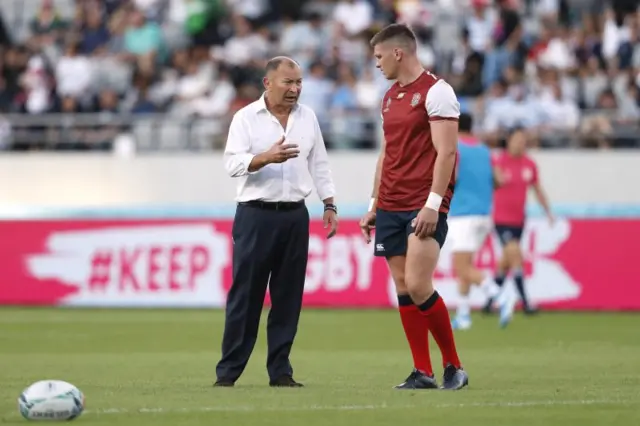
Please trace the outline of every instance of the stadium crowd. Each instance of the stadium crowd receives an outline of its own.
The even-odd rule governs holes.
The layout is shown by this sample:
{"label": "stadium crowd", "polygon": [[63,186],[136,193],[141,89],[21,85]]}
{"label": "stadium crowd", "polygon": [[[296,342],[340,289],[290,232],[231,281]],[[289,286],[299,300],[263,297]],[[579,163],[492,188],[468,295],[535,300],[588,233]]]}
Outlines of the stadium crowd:
{"label": "stadium crowd", "polygon": [[[34,4],[28,0],[2,0],[0,30],[0,142],[10,149],[44,148],[40,143],[21,144],[9,136],[14,114],[78,113],[121,114],[131,117],[160,112],[181,121],[197,117],[209,120],[228,119],[231,114],[260,96],[263,67],[269,57],[285,53],[300,62],[306,72],[301,100],[316,110],[330,148],[374,148],[378,143],[380,99],[389,84],[377,70],[367,41],[376,30],[392,22],[410,23],[421,41],[420,56],[424,65],[447,79],[457,91],[463,110],[475,116],[475,132],[493,146],[501,143],[503,134],[515,126],[527,128],[531,147],[584,147],[607,148],[640,146],[637,133],[640,116],[640,14],[636,0],[182,0],[38,0],[31,15],[17,20],[6,6],[10,3]],[[48,147],[76,149],[109,148],[120,127],[99,125],[72,132],[71,143],[64,137],[49,139]],[[225,126],[217,126],[217,134],[223,136]],[[213,145],[219,149],[222,136]]]}

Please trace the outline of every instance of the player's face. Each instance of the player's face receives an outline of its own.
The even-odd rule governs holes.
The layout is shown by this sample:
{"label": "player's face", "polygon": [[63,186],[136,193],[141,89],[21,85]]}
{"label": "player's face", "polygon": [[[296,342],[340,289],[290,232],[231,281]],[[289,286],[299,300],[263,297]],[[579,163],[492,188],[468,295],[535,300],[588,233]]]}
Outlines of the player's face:
{"label": "player's face", "polygon": [[282,105],[293,106],[298,102],[302,87],[302,73],[300,68],[296,65],[291,66],[289,63],[282,63],[277,70],[271,72],[264,80],[265,87],[269,95],[269,99]]}
{"label": "player's face", "polygon": [[400,53],[397,48],[392,47],[388,44],[383,42],[375,45],[374,48],[374,56],[376,59],[376,66],[388,80],[393,80],[397,78],[398,68],[398,56]]}
{"label": "player's face", "polygon": [[525,151],[526,147],[526,134],[522,131],[517,131],[510,136],[508,143],[508,150],[511,155],[518,156],[523,155]]}

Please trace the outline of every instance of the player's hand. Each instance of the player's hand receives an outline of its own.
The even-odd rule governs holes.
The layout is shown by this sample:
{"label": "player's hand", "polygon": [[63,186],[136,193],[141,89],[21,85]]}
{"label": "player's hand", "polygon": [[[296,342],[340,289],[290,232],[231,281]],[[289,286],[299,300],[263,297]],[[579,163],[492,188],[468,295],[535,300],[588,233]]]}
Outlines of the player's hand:
{"label": "player's hand", "polygon": [[550,227],[552,227],[554,226],[556,221],[554,216],[550,214],[549,214],[547,218],[548,218],[548,222]]}
{"label": "player's hand", "polygon": [[297,158],[300,152],[298,145],[294,144],[284,144],[285,138],[283,135],[267,152],[269,161],[271,163],[282,163],[292,158]]}
{"label": "player's hand", "polygon": [[325,210],[323,216],[324,228],[329,227],[329,232],[327,236],[327,240],[331,238],[337,233],[338,227],[338,221],[337,214],[332,210]]}
{"label": "player's hand", "polygon": [[375,230],[376,213],[372,211],[373,212],[367,212],[360,221],[359,226],[360,224],[361,231],[364,237],[367,244],[371,242],[371,232],[374,228]]}
{"label": "player's hand", "polygon": [[414,233],[419,239],[423,239],[433,235],[435,232],[437,226],[439,215],[438,211],[425,207],[420,210],[417,216],[413,221],[412,224],[414,228]]}

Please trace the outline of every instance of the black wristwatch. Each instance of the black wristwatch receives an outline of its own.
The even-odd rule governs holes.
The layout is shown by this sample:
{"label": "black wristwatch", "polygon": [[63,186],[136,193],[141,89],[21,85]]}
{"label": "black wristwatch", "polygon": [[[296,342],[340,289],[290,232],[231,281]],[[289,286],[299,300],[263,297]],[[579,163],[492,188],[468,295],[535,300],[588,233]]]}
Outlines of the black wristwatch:
{"label": "black wristwatch", "polygon": [[338,213],[337,206],[334,204],[324,204],[324,211],[326,211],[330,210],[336,213],[336,214]]}

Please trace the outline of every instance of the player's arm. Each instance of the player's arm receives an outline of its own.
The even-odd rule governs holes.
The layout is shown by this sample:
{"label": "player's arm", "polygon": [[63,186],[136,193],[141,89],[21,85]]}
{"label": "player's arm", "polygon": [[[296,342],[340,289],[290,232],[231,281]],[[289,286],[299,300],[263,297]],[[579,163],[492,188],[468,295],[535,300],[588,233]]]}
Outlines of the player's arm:
{"label": "player's arm", "polygon": [[551,210],[546,193],[543,188],[540,182],[535,182],[532,186],[535,195],[538,201],[542,207],[548,217],[551,218],[552,214]]}
{"label": "player's arm", "polygon": [[538,177],[538,172],[537,167],[533,167],[533,176],[531,185],[535,194],[536,198],[542,207],[550,221],[554,222],[553,221],[553,216],[548,199],[547,195],[542,186]]}
{"label": "player's arm", "polygon": [[502,173],[498,167],[494,164],[492,167],[493,184],[494,188],[498,188],[501,187],[504,183],[504,177]]}
{"label": "player's arm", "polygon": [[437,153],[435,164],[431,193],[427,201],[427,206],[435,210],[439,210],[440,205],[445,194],[455,167],[458,139],[458,120],[460,113],[459,103],[452,87],[441,79],[429,90],[425,104],[429,115],[432,140]]}
{"label": "player's arm", "polygon": [[382,167],[385,155],[386,142],[383,136],[381,143],[381,147],[376,166],[374,178],[374,182],[372,194],[370,203],[368,211],[376,211],[379,190],[381,177]]}

